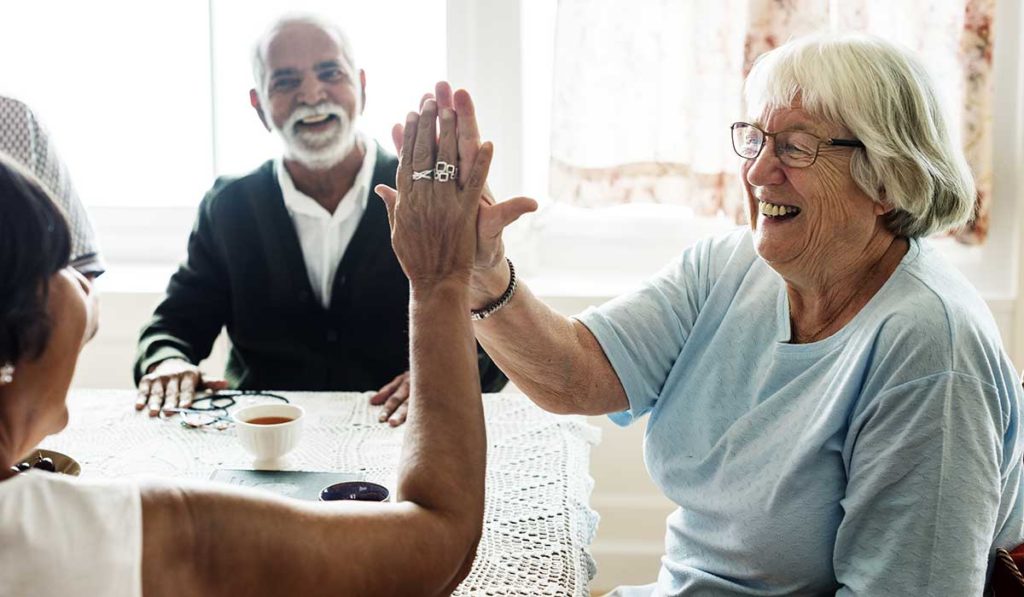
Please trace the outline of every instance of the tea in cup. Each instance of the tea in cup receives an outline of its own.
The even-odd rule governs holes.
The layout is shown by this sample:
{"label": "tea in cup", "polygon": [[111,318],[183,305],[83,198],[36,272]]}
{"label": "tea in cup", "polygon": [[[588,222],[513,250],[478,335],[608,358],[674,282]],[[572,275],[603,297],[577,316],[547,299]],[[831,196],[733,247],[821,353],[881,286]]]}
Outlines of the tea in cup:
{"label": "tea in cup", "polygon": [[289,404],[262,404],[241,408],[233,413],[237,435],[242,446],[255,457],[256,463],[269,463],[284,456],[298,444],[302,428],[304,411],[300,406]]}

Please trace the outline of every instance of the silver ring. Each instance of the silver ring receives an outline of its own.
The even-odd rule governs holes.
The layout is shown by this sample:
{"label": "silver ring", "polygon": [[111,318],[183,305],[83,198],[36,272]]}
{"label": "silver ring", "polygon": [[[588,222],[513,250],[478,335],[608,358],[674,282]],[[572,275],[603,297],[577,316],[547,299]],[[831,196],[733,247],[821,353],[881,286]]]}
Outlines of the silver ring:
{"label": "silver ring", "polygon": [[412,181],[421,180],[428,180],[432,179],[434,174],[434,170],[427,169],[429,170],[413,171],[412,176]]}
{"label": "silver ring", "polygon": [[448,163],[444,161],[437,161],[434,172],[435,179],[439,182],[446,182],[458,178],[458,168],[456,165]]}

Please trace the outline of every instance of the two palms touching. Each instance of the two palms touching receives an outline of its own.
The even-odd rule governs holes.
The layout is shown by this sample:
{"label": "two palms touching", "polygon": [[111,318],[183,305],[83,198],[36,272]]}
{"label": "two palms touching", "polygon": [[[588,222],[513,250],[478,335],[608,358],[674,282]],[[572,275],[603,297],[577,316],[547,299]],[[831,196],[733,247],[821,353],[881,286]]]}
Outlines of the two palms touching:
{"label": "two palms touching", "polygon": [[[492,270],[503,265],[504,251],[502,231],[521,216],[537,209],[537,201],[526,197],[517,197],[498,203],[485,185],[480,196],[476,230],[477,237],[475,258],[472,269],[474,277]],[[438,113],[446,108],[453,109],[456,115],[459,176],[459,187],[465,187],[470,181],[471,172],[481,146],[474,106],[470,95],[463,89],[453,93],[450,85],[446,81],[436,84],[435,94],[426,94],[421,101],[421,106],[429,100],[436,100]],[[402,156],[404,141],[408,136],[402,124],[396,124],[392,130],[392,137],[398,154]],[[393,205],[399,193],[393,188],[381,185],[377,187],[377,191],[389,206]]]}

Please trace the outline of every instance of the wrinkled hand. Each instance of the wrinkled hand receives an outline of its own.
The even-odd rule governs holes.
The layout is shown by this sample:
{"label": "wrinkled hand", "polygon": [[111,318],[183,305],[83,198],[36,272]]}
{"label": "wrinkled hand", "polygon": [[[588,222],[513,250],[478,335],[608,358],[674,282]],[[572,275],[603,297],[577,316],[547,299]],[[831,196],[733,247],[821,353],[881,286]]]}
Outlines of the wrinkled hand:
{"label": "wrinkled hand", "polygon": [[197,391],[226,389],[228,385],[226,381],[219,379],[205,378],[198,367],[181,359],[167,359],[159,363],[152,371],[141,378],[138,387],[138,396],[135,406],[136,410],[141,410],[148,406],[148,415],[153,417],[159,414],[160,410],[171,411],[176,408],[187,408],[191,406]]}
{"label": "wrinkled hand", "polygon": [[408,400],[410,393],[410,386],[409,373],[405,372],[399,375],[393,380],[384,386],[370,398],[370,404],[375,406],[384,405],[378,420],[382,423],[386,421],[393,427],[399,426],[406,421],[408,409]]}
{"label": "wrinkled hand", "polygon": [[[485,184],[480,201],[477,224],[477,245],[473,266],[471,285],[475,294],[492,299],[504,292],[509,276],[504,259],[503,230],[521,216],[537,209],[537,201],[526,197],[516,197],[496,204],[492,194]],[[446,81],[436,84],[434,95],[428,94],[423,97],[423,104],[436,98],[438,109],[452,108],[456,113],[459,168],[459,183],[464,186],[467,182],[470,169],[481,146],[474,104],[468,92],[460,89],[453,94],[451,87]],[[406,129],[397,123],[391,131],[397,153],[402,154]],[[496,284],[499,289],[495,292]]]}
{"label": "wrinkled hand", "polygon": [[402,151],[396,179],[397,191],[382,184],[375,189],[385,202],[391,227],[392,246],[413,290],[427,289],[450,280],[465,286],[470,279],[476,251],[476,226],[477,214],[493,151],[491,144],[482,144],[469,166],[463,186],[453,180],[445,182],[429,179],[413,180],[413,172],[433,170],[438,160],[454,164],[458,158],[455,111],[446,107],[440,114],[440,136],[437,135],[438,105],[432,98],[424,102],[420,113],[409,113],[403,132]]}

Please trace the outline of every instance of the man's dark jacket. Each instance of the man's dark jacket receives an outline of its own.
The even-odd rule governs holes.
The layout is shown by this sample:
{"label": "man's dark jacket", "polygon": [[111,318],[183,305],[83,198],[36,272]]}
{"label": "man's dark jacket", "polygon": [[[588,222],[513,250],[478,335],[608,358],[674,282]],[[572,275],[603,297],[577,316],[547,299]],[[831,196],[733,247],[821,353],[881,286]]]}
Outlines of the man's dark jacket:
{"label": "man's dark jacket", "polygon": [[[385,206],[371,191],[378,184],[394,185],[397,160],[379,149],[366,209],[338,267],[333,284],[330,307],[325,310],[312,291],[295,227],[285,207],[272,160],[242,178],[219,178],[203,200],[189,240],[187,259],[170,280],[165,297],[141,333],[134,373],[136,383],[151,365],[174,356],[196,364],[206,358],[223,325],[233,343],[225,375],[233,388],[257,390],[313,390],[357,391],[376,390],[408,369],[408,282],[393,252]],[[507,379],[478,345],[479,363],[483,392],[499,391]]]}

